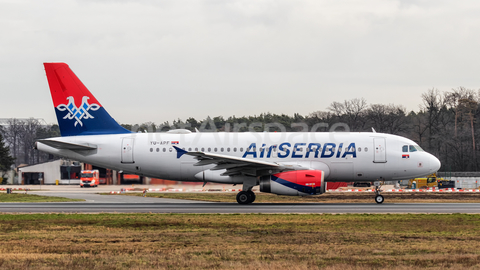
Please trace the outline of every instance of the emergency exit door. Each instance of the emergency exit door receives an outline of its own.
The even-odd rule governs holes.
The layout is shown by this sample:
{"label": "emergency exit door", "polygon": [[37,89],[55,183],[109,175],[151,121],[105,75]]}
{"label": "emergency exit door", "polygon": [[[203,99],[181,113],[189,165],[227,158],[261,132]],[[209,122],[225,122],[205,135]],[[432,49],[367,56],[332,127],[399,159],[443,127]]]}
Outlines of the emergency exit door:
{"label": "emergency exit door", "polygon": [[132,138],[123,138],[122,140],[121,159],[121,163],[134,163],[134,152],[133,154],[134,148],[134,139]]}
{"label": "emergency exit door", "polygon": [[376,163],[385,163],[387,162],[386,157],[386,142],[385,138],[374,138],[374,158],[373,162]]}

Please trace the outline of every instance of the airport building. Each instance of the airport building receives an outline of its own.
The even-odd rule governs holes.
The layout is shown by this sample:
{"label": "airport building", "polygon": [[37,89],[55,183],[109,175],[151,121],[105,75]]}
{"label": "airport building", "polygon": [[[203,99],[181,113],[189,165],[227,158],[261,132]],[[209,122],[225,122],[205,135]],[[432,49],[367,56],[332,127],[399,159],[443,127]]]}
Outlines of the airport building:
{"label": "airport building", "polygon": [[[159,179],[124,173],[114,170],[94,166],[90,164],[83,163],[66,159],[58,159],[50,161],[31,165],[21,165],[16,169],[18,177],[15,180],[12,176],[8,181],[9,184],[30,185],[80,185],[80,174],[82,170],[98,170],[99,172],[101,185],[129,185],[133,184],[160,185],[170,185],[181,184],[182,182],[171,181],[167,180]],[[183,184],[199,184],[197,183],[183,182]]]}
{"label": "airport building", "polygon": [[65,159],[59,159],[32,165],[20,165],[17,169],[18,176],[17,183],[13,183],[11,184],[34,185],[80,185],[80,174],[82,170],[99,170],[100,178],[100,184],[112,185],[127,184],[150,184],[151,180],[150,178],[140,176],[121,173],[117,171],[94,166],[87,164]]}

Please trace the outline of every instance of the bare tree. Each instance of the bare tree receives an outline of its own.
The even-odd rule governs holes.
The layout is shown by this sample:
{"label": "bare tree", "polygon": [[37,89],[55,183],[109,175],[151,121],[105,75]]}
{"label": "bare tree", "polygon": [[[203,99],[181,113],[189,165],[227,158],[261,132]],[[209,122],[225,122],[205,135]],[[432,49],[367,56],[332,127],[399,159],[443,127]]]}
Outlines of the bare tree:
{"label": "bare tree", "polygon": [[367,109],[366,117],[372,124],[376,131],[389,133],[392,134],[398,134],[407,130],[407,118],[405,114],[406,110],[404,106],[391,104],[387,105],[379,104],[372,104],[368,110]]}
{"label": "bare tree", "polygon": [[333,102],[328,109],[337,117],[340,122],[346,122],[352,131],[360,131],[364,129],[366,121],[365,117],[368,106],[366,100],[363,98],[355,98],[351,100],[346,100],[342,103],[338,102]]}

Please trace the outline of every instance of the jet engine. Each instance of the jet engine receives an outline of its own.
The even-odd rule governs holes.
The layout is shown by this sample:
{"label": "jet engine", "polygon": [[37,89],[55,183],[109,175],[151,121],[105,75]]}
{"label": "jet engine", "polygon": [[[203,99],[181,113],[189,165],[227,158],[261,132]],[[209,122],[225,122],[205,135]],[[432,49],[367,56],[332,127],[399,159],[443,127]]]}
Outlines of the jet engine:
{"label": "jet engine", "polygon": [[260,191],[263,192],[281,195],[301,196],[308,195],[316,195],[325,193],[326,188],[326,184],[324,180],[324,172],[317,170],[300,170],[296,171],[288,171],[262,177],[260,180]]}

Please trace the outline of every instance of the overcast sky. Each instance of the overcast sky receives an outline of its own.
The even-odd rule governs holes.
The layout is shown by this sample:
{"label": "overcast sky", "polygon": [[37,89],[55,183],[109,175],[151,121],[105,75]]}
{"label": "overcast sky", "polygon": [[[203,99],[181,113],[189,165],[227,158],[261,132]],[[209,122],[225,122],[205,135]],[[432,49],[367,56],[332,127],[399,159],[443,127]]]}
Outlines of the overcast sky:
{"label": "overcast sky", "polygon": [[121,123],[163,122],[191,117],[202,119],[208,116],[248,116],[264,112],[292,114],[297,112],[303,115],[327,108],[331,102],[363,97],[370,103],[397,104],[418,111],[422,93],[433,87],[443,91],[462,86],[475,90],[480,88],[480,1],[420,1],[366,0],[358,1],[322,0],[300,1],[258,0],[226,1],[127,1],[64,0],[50,1],[26,0],[0,0],[0,85],[1,97],[0,118],[43,118],[49,123],[57,123],[42,62],[66,62],[70,67],[117,121]]}

